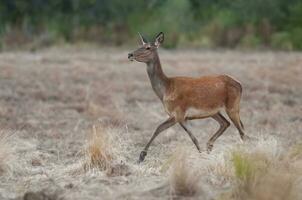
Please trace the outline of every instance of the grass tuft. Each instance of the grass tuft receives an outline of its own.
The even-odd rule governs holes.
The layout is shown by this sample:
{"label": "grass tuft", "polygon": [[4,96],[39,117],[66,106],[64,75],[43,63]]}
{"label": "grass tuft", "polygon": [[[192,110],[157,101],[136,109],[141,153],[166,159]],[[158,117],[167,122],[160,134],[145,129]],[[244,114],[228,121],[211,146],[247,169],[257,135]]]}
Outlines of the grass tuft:
{"label": "grass tuft", "polygon": [[235,172],[235,176],[240,180],[243,181],[247,181],[252,178],[254,171],[255,166],[253,164],[250,159],[249,159],[244,155],[241,153],[237,152],[233,152],[232,159],[233,164]]}
{"label": "grass tuft", "polygon": [[224,199],[232,199],[239,200],[243,199],[258,200],[267,200],[271,199],[278,200],[287,199],[292,200],[297,199],[297,193],[295,190],[296,175],[294,170],[288,167],[288,162],[282,159],[273,160],[276,158],[268,157],[267,154],[256,152],[249,153],[242,151],[237,151],[232,153],[232,161],[234,170],[235,186],[232,191],[230,197]]}
{"label": "grass tuft", "polygon": [[108,133],[108,130],[103,127],[99,127],[93,126],[92,129],[90,136],[89,134],[88,144],[86,148],[85,149],[85,159],[84,168],[85,170],[89,170],[95,168],[96,168],[102,171],[110,169],[113,157],[112,154],[112,148],[110,140]]}
{"label": "grass tuft", "polygon": [[100,126],[93,126],[88,139],[88,143],[85,149],[85,159],[83,167],[86,172],[90,170],[95,169],[102,171],[106,171],[105,172],[108,177],[121,176],[127,176],[131,174],[129,167],[126,163],[124,163],[122,159],[117,159],[121,157],[118,155],[121,151],[120,146],[120,142],[117,137],[114,136],[115,134],[114,130],[108,127],[99,125]]}
{"label": "grass tuft", "polygon": [[189,164],[186,157],[186,154],[182,152],[183,153],[178,153],[178,156],[172,156],[175,158],[170,170],[171,170],[170,179],[171,194],[174,196],[184,196],[188,197],[195,196],[200,190],[199,181],[200,183],[200,177],[196,171],[197,170],[192,170],[192,168]]}

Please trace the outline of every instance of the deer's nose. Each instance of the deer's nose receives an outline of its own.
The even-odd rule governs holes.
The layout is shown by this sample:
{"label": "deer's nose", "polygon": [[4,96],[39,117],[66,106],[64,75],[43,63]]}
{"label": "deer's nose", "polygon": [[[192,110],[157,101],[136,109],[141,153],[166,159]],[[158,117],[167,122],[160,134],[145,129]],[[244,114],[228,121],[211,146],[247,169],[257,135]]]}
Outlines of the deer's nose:
{"label": "deer's nose", "polygon": [[134,56],[133,55],[132,53],[131,53],[128,54],[128,59]]}

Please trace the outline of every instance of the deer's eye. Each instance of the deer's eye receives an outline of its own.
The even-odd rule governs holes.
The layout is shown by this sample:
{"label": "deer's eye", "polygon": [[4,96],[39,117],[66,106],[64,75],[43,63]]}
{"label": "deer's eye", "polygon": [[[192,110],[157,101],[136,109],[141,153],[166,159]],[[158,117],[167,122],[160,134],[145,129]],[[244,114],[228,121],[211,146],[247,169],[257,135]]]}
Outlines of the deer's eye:
{"label": "deer's eye", "polygon": [[146,47],[146,50],[150,50],[150,47]]}

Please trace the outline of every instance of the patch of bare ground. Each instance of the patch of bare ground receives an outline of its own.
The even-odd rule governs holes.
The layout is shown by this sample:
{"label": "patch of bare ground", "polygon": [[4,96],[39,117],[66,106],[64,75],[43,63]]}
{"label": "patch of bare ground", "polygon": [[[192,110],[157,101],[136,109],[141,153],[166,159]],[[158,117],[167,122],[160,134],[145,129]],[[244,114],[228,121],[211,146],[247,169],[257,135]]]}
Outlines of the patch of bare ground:
{"label": "patch of bare ground", "polygon": [[[145,161],[141,165],[137,164],[138,155],[151,136],[157,125],[167,117],[159,101],[151,89],[144,64],[127,61],[128,49],[97,48],[92,46],[67,46],[50,48],[35,52],[1,52],[0,60],[0,199],[48,198],[53,199],[184,199],[300,199],[302,155],[301,145],[302,115],[302,57],[301,53],[269,52],[205,51],[190,50],[160,51],[161,61],[165,72],[170,76],[199,76],[211,74],[228,74],[243,82],[243,96],[241,106],[241,117],[248,134],[255,139],[243,143],[233,125],[218,139],[211,154],[204,152],[198,153],[187,134],[177,126],[170,129],[160,135],[151,146]],[[207,119],[187,123],[205,150],[205,143],[218,128],[214,120]]]}

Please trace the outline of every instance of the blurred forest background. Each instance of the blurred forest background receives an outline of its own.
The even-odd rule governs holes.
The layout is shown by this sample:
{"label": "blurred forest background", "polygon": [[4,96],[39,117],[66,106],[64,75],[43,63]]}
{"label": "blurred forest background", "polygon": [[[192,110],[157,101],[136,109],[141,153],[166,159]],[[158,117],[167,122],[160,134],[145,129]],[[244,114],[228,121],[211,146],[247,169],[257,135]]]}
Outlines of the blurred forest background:
{"label": "blurred forest background", "polygon": [[242,48],[255,49],[264,48],[286,50],[302,50],[302,0],[143,0],[139,1],[121,0],[0,0],[0,50],[24,47],[38,48],[59,43],[92,42],[102,45],[125,45],[137,39],[137,31],[141,32],[150,38],[158,32],[163,30],[166,34],[165,48],[187,47],[200,48]]}

